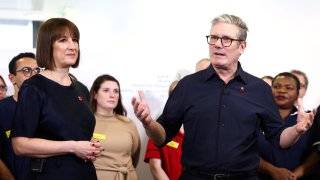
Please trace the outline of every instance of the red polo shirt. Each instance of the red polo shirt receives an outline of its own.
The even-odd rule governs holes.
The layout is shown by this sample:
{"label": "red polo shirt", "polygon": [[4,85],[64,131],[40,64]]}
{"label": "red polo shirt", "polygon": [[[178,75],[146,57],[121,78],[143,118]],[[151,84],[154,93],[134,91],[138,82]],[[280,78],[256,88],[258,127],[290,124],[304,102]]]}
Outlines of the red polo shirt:
{"label": "red polo shirt", "polygon": [[184,135],[180,130],[178,134],[171,142],[170,142],[165,146],[159,149],[149,138],[148,142],[146,152],[144,160],[147,164],[149,161],[149,159],[153,158],[160,159],[161,161],[162,167],[168,176],[170,180],[178,180],[181,173],[182,167],[180,162],[182,153],[182,143]]}

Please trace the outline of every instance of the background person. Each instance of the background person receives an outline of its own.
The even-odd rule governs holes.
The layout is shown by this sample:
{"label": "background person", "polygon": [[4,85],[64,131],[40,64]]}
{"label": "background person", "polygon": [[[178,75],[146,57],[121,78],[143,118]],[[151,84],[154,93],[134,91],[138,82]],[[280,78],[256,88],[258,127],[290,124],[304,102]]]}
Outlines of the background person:
{"label": "background person", "polygon": [[88,105],[89,95],[88,89],[79,81],[73,80],[69,77],[69,67],[75,68],[79,65],[80,57],[80,53],[79,44],[80,34],[76,25],[67,19],[61,18],[51,18],[43,23],[40,27],[37,38],[36,57],[39,67],[46,68],[42,72],[24,81],[19,91],[17,108],[13,126],[11,134],[14,151],[18,155],[32,157],[30,170],[27,179],[47,180],[66,179],[73,180],[84,179],[88,180],[97,179],[95,169],[92,162],[100,155],[102,149],[99,142],[91,141],[92,136],[95,125],[95,118]]}
{"label": "background person", "polygon": [[90,91],[90,106],[95,115],[96,120],[96,124],[94,132],[94,138],[100,141],[104,150],[94,163],[97,173],[98,179],[104,180],[108,179],[117,180],[122,180],[124,179],[137,180],[138,178],[135,167],[136,168],[138,164],[141,144],[139,134],[136,126],[134,122],[126,116],[127,112],[122,102],[120,84],[117,79],[110,75],[101,75],[94,81]]}
{"label": "background person", "polygon": [[271,86],[272,86],[273,77],[272,76],[266,75],[267,76],[263,76],[261,79],[265,81],[265,82]]}
{"label": "background person", "polygon": [[5,82],[5,81],[1,75],[0,76],[0,100],[6,97],[7,90],[7,86]]}
{"label": "background person", "polygon": [[[14,178],[10,170],[4,162],[3,159],[2,155],[0,155],[0,180],[13,180]],[[0,74],[0,100],[6,97],[7,90],[7,86],[2,76]],[[0,140],[0,146],[2,147],[4,142]],[[0,128],[0,133],[4,132],[3,131],[1,127]],[[3,148],[0,148],[0,153],[2,153],[1,150]]]}
{"label": "background person", "polygon": [[203,58],[199,60],[196,64],[195,72],[199,72],[198,71],[206,69],[211,63],[210,59],[208,58]]}
{"label": "background person", "polygon": [[6,165],[10,171],[9,173],[17,180],[24,180],[27,174],[30,167],[30,163],[29,158],[24,157],[20,156],[16,156],[13,150],[10,134],[13,122],[18,99],[18,93],[21,86],[24,81],[34,75],[40,72],[40,69],[37,65],[35,58],[35,54],[31,52],[24,52],[26,53],[21,53],[14,57],[12,59],[9,63],[9,79],[13,85],[14,89],[14,94],[0,101],[0,133],[1,151],[0,155]]}
{"label": "background person", "polygon": [[[304,178],[309,180],[314,179],[319,179],[320,177],[315,175],[308,175],[314,170],[316,165],[319,162],[320,156],[317,157],[312,146],[319,138],[318,135],[318,121],[316,118],[309,131],[303,134],[294,145],[287,149],[282,149],[271,145],[262,134],[259,138],[259,152],[262,159],[261,159],[259,168],[262,173],[260,173],[260,179],[291,179]],[[279,109],[280,114],[284,122],[288,126],[294,126],[297,122],[297,109],[294,104],[297,99],[298,99],[299,95],[300,84],[298,78],[294,75],[288,72],[284,72],[275,76],[275,77],[272,83],[272,92],[276,103]],[[315,158],[307,158],[310,156]],[[306,164],[310,164],[307,167]]]}
{"label": "background person", "polygon": [[[309,81],[307,75],[303,72],[299,70],[291,70],[290,72],[294,75],[299,79],[300,83],[299,98],[302,98],[303,99],[306,94],[309,83]],[[297,107],[297,100],[295,104]]]}

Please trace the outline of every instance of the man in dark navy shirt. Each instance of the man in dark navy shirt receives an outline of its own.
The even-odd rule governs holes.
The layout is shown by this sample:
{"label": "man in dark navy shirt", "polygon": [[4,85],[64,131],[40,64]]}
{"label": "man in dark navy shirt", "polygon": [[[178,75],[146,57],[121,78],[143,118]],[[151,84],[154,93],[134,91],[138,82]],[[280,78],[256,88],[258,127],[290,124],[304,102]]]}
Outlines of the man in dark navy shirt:
{"label": "man in dark navy shirt", "polygon": [[15,155],[13,150],[11,141],[10,136],[11,129],[13,121],[18,98],[19,89],[23,82],[34,74],[39,72],[40,70],[37,65],[34,53],[27,52],[25,53],[21,53],[12,59],[9,64],[9,78],[12,83],[14,87],[14,94],[11,96],[5,98],[0,101],[0,140],[1,144],[0,147],[1,151],[0,156],[4,163],[4,166],[7,166],[7,168],[2,168],[3,171],[9,168],[10,172],[7,171],[3,172],[0,169],[0,174],[6,178],[4,179],[10,179],[10,177],[14,177],[16,180],[23,179],[29,169],[29,162],[27,158],[21,157]]}
{"label": "man in dark navy shirt", "polygon": [[299,123],[292,127],[286,128],[282,121],[272,95],[271,88],[261,79],[249,74],[243,70],[238,60],[246,48],[247,26],[238,16],[225,14],[213,19],[210,33],[207,37],[211,65],[206,69],[185,77],[178,84],[168,99],[162,114],[156,122],[152,119],[148,105],[144,97],[143,92],[139,91],[140,102],[133,98],[132,103],[136,117],[142,122],[147,134],[155,144],[161,146],[169,142],[178,132],[179,128],[183,123],[185,130],[185,137],[182,149],[182,160],[183,170],[180,179],[184,180],[211,179],[257,179],[256,173],[259,163],[259,157],[257,149],[257,140],[260,128],[266,132],[266,136],[274,146],[289,147],[311,126],[315,112],[304,113],[301,100],[298,117]]}

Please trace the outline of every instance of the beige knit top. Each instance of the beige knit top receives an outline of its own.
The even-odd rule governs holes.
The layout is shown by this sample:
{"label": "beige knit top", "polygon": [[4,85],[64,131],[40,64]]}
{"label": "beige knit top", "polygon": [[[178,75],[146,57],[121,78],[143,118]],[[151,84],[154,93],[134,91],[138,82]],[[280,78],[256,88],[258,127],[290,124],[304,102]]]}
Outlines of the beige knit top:
{"label": "beige knit top", "polygon": [[96,169],[97,175],[99,180],[138,180],[137,174],[135,168],[138,164],[140,149],[141,144],[139,134],[136,127],[135,122],[124,116],[116,115],[110,116],[108,117],[97,114],[95,114],[96,120],[96,124],[93,137],[99,140],[104,150],[94,163]]}

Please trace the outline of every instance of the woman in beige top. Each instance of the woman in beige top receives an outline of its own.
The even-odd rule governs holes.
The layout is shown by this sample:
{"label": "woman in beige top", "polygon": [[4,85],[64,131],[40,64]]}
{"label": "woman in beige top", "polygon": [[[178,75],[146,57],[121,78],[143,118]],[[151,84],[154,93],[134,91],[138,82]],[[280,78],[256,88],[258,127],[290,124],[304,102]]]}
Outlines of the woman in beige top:
{"label": "woman in beige top", "polygon": [[96,117],[96,124],[93,137],[99,140],[104,150],[94,163],[99,180],[118,180],[127,179],[134,180],[138,179],[137,174],[135,169],[138,163],[140,151],[140,138],[134,121],[126,117],[127,113],[122,103],[121,98],[120,84],[115,78],[109,75],[100,75],[94,82],[90,91],[90,105]]}

